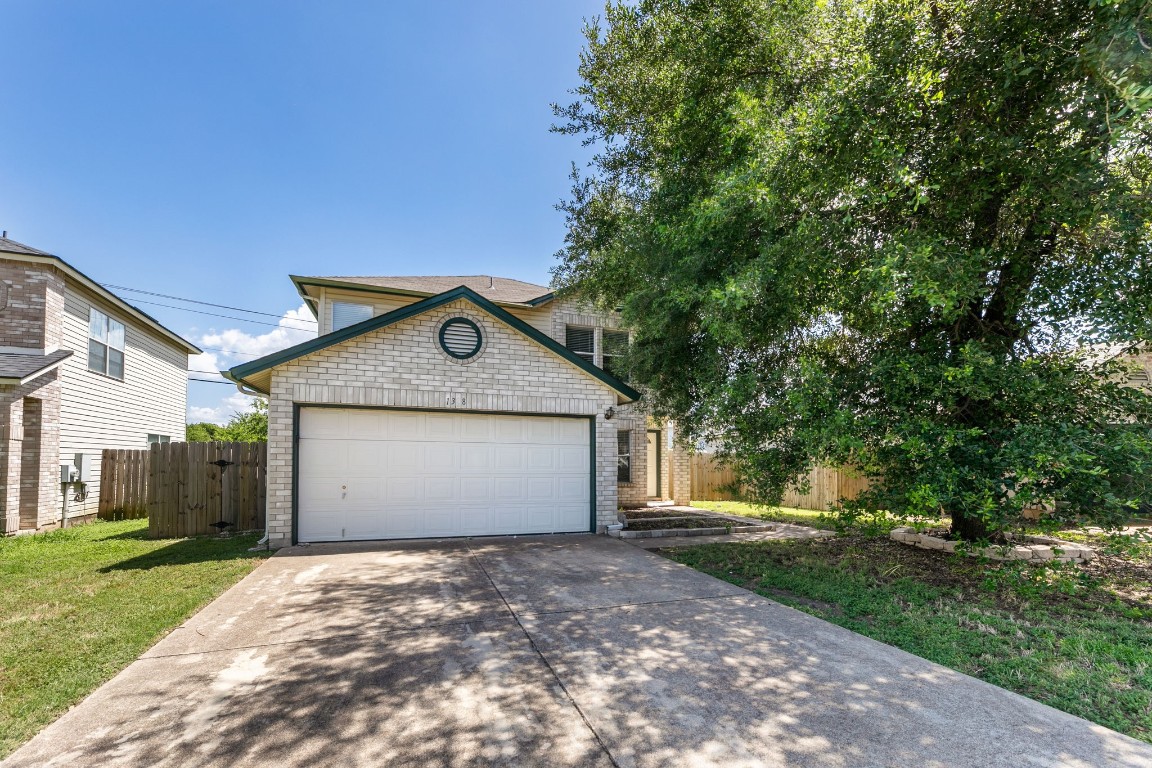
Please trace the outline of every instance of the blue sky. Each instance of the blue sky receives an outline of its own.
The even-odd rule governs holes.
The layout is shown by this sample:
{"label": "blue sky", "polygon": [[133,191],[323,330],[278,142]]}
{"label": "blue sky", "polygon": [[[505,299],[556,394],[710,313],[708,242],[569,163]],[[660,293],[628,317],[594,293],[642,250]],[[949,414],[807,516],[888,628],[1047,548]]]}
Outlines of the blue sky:
{"label": "blue sky", "polygon": [[[577,139],[551,134],[550,101],[565,102],[576,85],[583,19],[600,13],[601,0],[396,3],[374,2],[167,2],[2,0],[0,15],[6,43],[0,50],[0,227],[18,241],[55,253],[101,282],[281,314],[301,306],[287,274],[497,274],[545,284],[564,233],[563,218],[552,206],[567,193],[569,164],[588,157]],[[230,365],[299,339],[302,333],[139,304],[172,329],[203,345],[245,351],[244,355],[213,352],[192,366]],[[245,402],[222,385],[191,383],[189,401],[194,417],[220,420]],[[122,292],[128,300],[153,298]]]}

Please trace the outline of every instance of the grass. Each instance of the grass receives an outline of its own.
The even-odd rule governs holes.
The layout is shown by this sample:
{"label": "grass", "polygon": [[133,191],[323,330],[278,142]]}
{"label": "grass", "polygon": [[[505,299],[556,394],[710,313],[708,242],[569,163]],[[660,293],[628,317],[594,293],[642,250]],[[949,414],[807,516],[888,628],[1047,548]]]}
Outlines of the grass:
{"label": "grass", "polygon": [[39,535],[0,539],[0,759],[130,663],[157,640],[255,568],[267,554],[247,552],[258,536],[169,540],[148,540],[146,520],[96,523]]}
{"label": "grass", "polygon": [[701,509],[726,514],[772,521],[789,523],[827,530],[833,530],[833,525],[823,517],[827,514],[823,511],[778,507],[766,507],[738,501],[692,501],[691,506]]}
{"label": "grass", "polygon": [[844,627],[1147,742],[1152,742],[1152,544],[1136,541],[1121,542],[1112,537],[1094,538],[1100,556],[1088,566],[982,562],[976,559],[914,549],[879,537],[853,535],[834,539],[722,544],[662,551],[668,557]]}

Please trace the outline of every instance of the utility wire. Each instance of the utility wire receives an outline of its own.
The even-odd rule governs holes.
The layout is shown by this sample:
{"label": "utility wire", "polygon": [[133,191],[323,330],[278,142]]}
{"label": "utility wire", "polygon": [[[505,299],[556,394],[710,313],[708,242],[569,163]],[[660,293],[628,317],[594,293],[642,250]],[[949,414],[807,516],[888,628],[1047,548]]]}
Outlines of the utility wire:
{"label": "utility wire", "polygon": [[[136,299],[135,302],[206,315],[273,327],[280,327],[294,330],[311,331],[316,330],[313,328],[304,328],[297,326],[287,326],[276,323],[215,313],[156,302]],[[314,321],[305,321],[287,320],[287,322],[316,322]]]}
{"label": "utility wire", "polygon": [[226,384],[231,386],[235,386],[234,382],[223,380],[211,380],[205,379],[189,378],[188,381],[192,381],[197,382],[215,384]]}
{"label": "utility wire", "polygon": [[[132,292],[142,294],[218,308],[272,317],[281,318],[282,315],[218,304],[171,295],[159,293],[110,284],[100,284],[107,288]],[[293,319],[292,322],[305,322],[314,324],[318,321],[305,319]]]}

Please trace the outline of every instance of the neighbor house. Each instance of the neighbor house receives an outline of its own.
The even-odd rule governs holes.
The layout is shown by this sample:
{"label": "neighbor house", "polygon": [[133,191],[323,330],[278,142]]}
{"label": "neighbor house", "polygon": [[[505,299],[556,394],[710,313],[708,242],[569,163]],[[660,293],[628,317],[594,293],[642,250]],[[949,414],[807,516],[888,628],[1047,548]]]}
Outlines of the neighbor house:
{"label": "neighbor house", "polygon": [[274,546],[298,542],[598,531],[617,520],[618,506],[640,505],[656,498],[688,503],[688,456],[674,441],[670,426],[654,425],[636,404],[641,395],[621,378],[619,367],[629,339],[613,314],[598,314],[541,286],[496,276],[450,277],[292,277],[298,291],[319,321],[316,339],[222,372],[245,392],[269,397],[267,529]]}
{"label": "neighbor house", "polygon": [[4,534],[55,528],[64,520],[81,520],[95,516],[99,492],[100,458],[103,449],[143,449],[151,443],[183,439],[186,416],[188,355],[200,350],[57,257],[11,240],[5,234],[0,240],[0,530]]}

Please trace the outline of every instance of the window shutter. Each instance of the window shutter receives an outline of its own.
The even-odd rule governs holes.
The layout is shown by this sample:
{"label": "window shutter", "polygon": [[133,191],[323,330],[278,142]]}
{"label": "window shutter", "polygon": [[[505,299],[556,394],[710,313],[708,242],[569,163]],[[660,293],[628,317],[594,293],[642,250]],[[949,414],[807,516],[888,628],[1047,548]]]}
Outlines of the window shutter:
{"label": "window shutter", "polygon": [[348,302],[332,302],[332,331],[338,330],[368,319],[372,318],[372,306]]}
{"label": "window shutter", "polygon": [[574,326],[566,326],[565,345],[567,349],[590,362],[594,361],[594,328]]}

